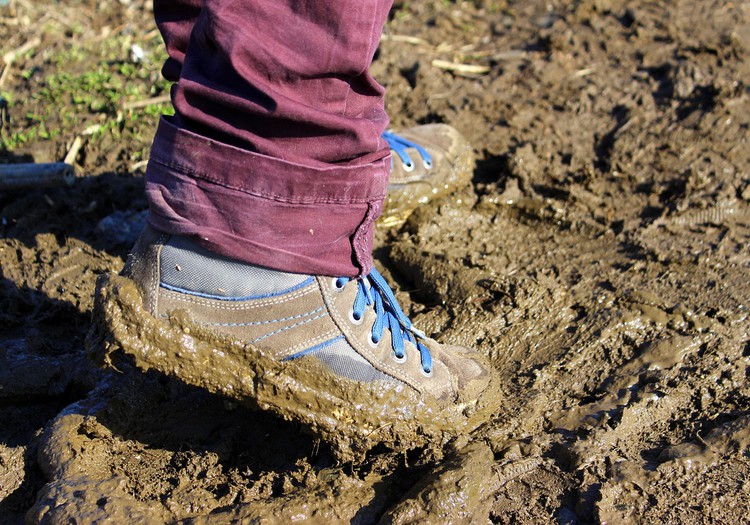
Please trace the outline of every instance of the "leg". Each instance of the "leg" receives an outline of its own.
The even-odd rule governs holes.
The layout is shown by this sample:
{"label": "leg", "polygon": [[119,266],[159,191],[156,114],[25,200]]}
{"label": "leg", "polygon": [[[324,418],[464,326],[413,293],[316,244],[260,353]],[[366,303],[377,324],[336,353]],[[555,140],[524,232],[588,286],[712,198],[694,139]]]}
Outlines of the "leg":
{"label": "leg", "polygon": [[162,68],[162,74],[168,81],[177,82],[181,76],[182,66],[187,49],[191,33],[202,8],[203,0],[154,0],[153,5],[155,20],[164,40],[166,49],[169,57]]}
{"label": "leg", "polygon": [[[325,8],[298,9],[280,2],[238,10],[235,1],[207,0],[200,10],[185,48],[186,21],[161,25],[171,56],[165,68],[179,79],[173,91],[176,116],[159,124],[147,176],[151,223],[134,247],[121,277],[103,277],[98,290],[95,330],[108,342],[104,354],[119,347],[140,365],[173,373],[184,381],[255,402],[313,427],[347,454],[383,442],[404,448],[445,440],[474,428],[500,404],[491,369],[475,351],[439,344],[413,326],[382,277],[371,265],[372,223],[382,207],[393,148],[395,181],[407,186],[438,164],[453,173],[460,143],[447,127],[429,127],[410,136],[434,140],[433,156],[411,142],[385,134],[382,90],[366,72],[386,13],[386,4],[363,10],[357,3],[333,2]],[[299,29],[299,38],[289,38],[289,28]]]}
{"label": "leg", "polygon": [[388,145],[381,136],[388,122],[384,109],[383,90],[367,71],[391,2],[337,1],[299,9],[293,1],[225,2],[207,0],[197,13],[187,46],[184,41],[189,24],[178,10],[160,7],[156,10],[170,55],[164,72],[179,79],[172,92],[176,116],[161,123],[155,139],[147,175],[147,194],[151,204],[150,225],[163,232],[190,236],[202,245],[225,256],[281,270],[352,276],[366,274],[371,267],[372,228],[385,196],[390,162]]}

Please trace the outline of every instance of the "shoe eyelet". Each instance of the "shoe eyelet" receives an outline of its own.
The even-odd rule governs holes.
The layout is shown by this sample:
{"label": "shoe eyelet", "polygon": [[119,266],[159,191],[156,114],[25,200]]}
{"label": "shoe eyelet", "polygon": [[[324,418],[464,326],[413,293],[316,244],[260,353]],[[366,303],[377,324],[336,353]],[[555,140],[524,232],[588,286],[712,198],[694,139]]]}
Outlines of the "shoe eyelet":
{"label": "shoe eyelet", "polygon": [[331,281],[331,285],[334,291],[338,292],[338,293],[342,292],[345,288],[346,284],[344,284],[340,286],[339,284],[340,278],[334,277]]}
{"label": "shoe eyelet", "polygon": [[358,319],[355,318],[353,309],[352,308],[349,312],[349,320],[352,324],[357,325],[361,325],[364,321],[364,315],[363,315]]}
{"label": "shoe eyelet", "polygon": [[394,351],[391,355],[394,361],[399,364],[402,364],[406,362],[408,357],[406,353],[405,353],[400,357],[397,356],[395,352]]}
{"label": "shoe eyelet", "polygon": [[406,162],[402,162],[402,165],[405,172],[410,172],[414,170],[415,166],[414,162],[411,161],[407,163]]}
{"label": "shoe eyelet", "polygon": [[369,345],[373,348],[378,348],[380,340],[376,341],[373,338],[372,334],[371,332],[369,338],[368,336],[368,341]]}
{"label": "shoe eyelet", "polygon": [[432,367],[429,371],[425,371],[423,367],[420,367],[420,369],[422,373],[422,375],[428,378],[432,377],[433,375],[433,371]]}
{"label": "shoe eyelet", "polygon": [[433,165],[432,161],[430,160],[423,159],[423,164],[425,168],[425,169],[430,170],[432,169]]}

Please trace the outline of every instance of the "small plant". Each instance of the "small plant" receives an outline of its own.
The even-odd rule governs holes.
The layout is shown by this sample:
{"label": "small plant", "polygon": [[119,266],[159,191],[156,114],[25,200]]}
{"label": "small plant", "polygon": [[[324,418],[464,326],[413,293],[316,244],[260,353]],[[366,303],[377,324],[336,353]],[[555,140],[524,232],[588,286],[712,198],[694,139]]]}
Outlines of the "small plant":
{"label": "small plant", "polygon": [[[123,110],[124,102],[146,100],[169,92],[169,83],[161,77],[159,69],[166,57],[166,52],[156,38],[137,43],[135,35],[122,33],[111,37],[100,43],[75,41],[61,49],[48,49],[41,53],[29,55],[24,70],[17,76],[25,84],[5,97],[10,120],[0,130],[0,148],[10,150],[29,146],[38,141],[67,141],[87,130],[88,142],[94,144],[108,137],[114,140],[132,140],[138,143],[148,143],[159,115],[172,113],[171,103],[150,104],[134,110]],[[132,50],[136,42],[140,51],[138,61],[134,61]],[[61,38],[60,42],[70,42],[70,38]],[[18,118],[20,111],[25,116]],[[25,90],[28,95],[20,96]],[[60,150],[59,146],[50,149]]]}

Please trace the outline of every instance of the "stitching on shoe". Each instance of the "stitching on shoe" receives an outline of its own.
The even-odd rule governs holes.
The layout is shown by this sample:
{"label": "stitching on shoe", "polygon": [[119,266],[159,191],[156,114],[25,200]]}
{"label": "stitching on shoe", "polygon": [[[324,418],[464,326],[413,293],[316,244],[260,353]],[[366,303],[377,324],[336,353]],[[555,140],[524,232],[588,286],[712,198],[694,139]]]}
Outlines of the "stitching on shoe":
{"label": "stitching on shoe", "polygon": [[292,347],[286,349],[284,356],[291,355],[302,349],[308,348],[313,345],[320,342],[324,341],[328,339],[332,336],[342,332],[336,329],[332,329],[318,336],[311,338],[300,343]]}
{"label": "stitching on shoe", "polygon": [[251,341],[251,344],[253,344],[278,334],[283,332],[312,322],[316,320],[327,316],[329,314],[325,313],[299,322],[279,329],[264,335]]}
{"label": "stitching on shoe", "polygon": [[203,326],[212,326],[235,327],[257,326],[293,320],[309,316],[319,312],[325,309],[325,307],[320,307],[311,311],[296,315],[287,317],[263,321],[259,321],[243,323],[221,323],[203,322],[197,323]]}
{"label": "stitching on shoe", "polygon": [[[169,234],[161,233],[157,238],[155,244],[156,253],[155,256],[155,262],[151,269],[151,289],[150,293],[151,297],[151,308],[154,314],[159,311],[159,298],[158,296],[160,276],[159,277],[161,252],[164,245],[168,240]],[[146,262],[149,261],[147,257]]]}
{"label": "stitching on shoe", "polygon": [[234,310],[239,311],[268,306],[281,304],[302,297],[315,291],[313,285],[306,288],[288,295],[277,298],[265,300],[253,300],[236,304],[228,305],[221,301],[200,298],[163,289],[161,289],[164,296],[180,302],[189,303],[225,310]]}

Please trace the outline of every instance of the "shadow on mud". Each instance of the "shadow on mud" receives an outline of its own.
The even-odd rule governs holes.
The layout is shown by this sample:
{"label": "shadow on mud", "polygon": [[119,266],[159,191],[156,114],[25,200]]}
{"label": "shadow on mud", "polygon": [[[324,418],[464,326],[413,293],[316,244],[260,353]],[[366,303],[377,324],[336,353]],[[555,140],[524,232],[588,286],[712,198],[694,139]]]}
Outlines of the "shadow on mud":
{"label": "shadow on mud", "polygon": [[[161,449],[174,455],[170,464],[176,466],[188,457],[212,455],[227,469],[243,473],[294,473],[297,469],[296,465],[301,458],[314,458],[312,464],[318,468],[328,468],[333,464],[327,447],[315,438],[303,432],[299,425],[287,422],[269,413],[241,405],[222,396],[209,393],[197,387],[187,385],[154,371],[145,372],[120,366],[123,370],[107,378],[108,386],[98,396],[101,401],[107,399],[105,408],[97,413],[96,420],[120,440],[138,443],[145,449]],[[273,492],[281,487],[272,487]]]}
{"label": "shadow on mud", "polygon": [[82,351],[83,336],[88,325],[88,316],[78,312],[68,303],[50,298],[40,291],[18,287],[4,277],[0,282],[0,321],[4,329],[0,340],[0,463],[10,470],[0,470],[0,484],[4,489],[0,504],[0,523],[16,523],[22,521],[23,514],[33,504],[36,493],[46,481],[36,462],[35,436],[68,404],[82,398],[94,385],[98,371],[85,361]]}
{"label": "shadow on mud", "polygon": [[0,501],[0,523],[16,523],[22,521],[23,514],[33,504],[36,493],[46,481],[36,462],[35,436],[67,405],[84,397],[95,384],[100,372],[83,355],[83,340],[89,324],[89,314],[80,312],[70,302],[50,297],[42,291],[25,286],[19,286],[3,275],[10,270],[4,259],[0,275],[0,384],[0,466],[0,486],[2,490]]}
{"label": "shadow on mud", "polygon": [[70,187],[7,191],[0,193],[0,238],[16,238],[28,246],[33,245],[36,236],[45,233],[51,233],[60,238],[77,238],[98,250],[102,250],[113,256],[124,257],[145,223],[145,211],[147,207],[144,195],[144,178],[137,175],[106,172],[80,178]]}
{"label": "shadow on mud", "polygon": [[[337,513],[336,506],[349,497],[355,506],[353,510],[354,522],[368,523],[407,488],[415,479],[390,463],[386,480],[363,482],[389,463],[383,457],[373,455],[370,461],[355,467],[350,464],[338,465],[326,445],[303,431],[299,425],[284,421],[267,412],[258,411],[152,371],[144,373],[133,369],[124,359],[117,362],[120,371],[111,371],[88,397],[67,407],[47,427],[39,442],[39,462],[48,480],[54,481],[46,486],[30,514],[38,516],[45,515],[55,523],[64,521],[61,512],[77,512],[79,517],[96,518],[110,504],[116,513],[129,508],[154,514],[168,511],[173,516],[219,515],[229,513],[250,515],[275,503],[275,499],[286,500],[291,508],[302,503],[320,507],[323,514]],[[67,494],[78,501],[75,509],[51,509],[47,503]],[[75,471],[78,475],[67,484],[62,473]],[[108,493],[105,487],[115,479],[116,490]],[[335,493],[347,487],[355,492],[350,495]],[[421,473],[424,469],[414,468],[409,474]],[[366,492],[370,502],[359,498]],[[331,490],[327,498],[319,493]]]}

